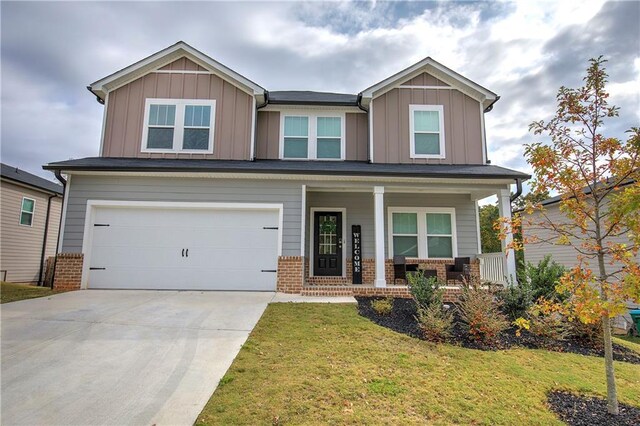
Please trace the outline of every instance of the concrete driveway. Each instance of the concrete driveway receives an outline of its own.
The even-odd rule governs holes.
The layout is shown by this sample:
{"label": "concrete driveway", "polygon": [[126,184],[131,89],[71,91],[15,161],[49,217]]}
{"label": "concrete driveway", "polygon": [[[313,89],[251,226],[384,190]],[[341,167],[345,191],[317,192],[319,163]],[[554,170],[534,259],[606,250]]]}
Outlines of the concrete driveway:
{"label": "concrete driveway", "polygon": [[195,420],[272,298],[274,293],[85,290],[2,305],[1,370],[1,424],[6,425],[20,424],[41,425],[154,424],[191,425]]}

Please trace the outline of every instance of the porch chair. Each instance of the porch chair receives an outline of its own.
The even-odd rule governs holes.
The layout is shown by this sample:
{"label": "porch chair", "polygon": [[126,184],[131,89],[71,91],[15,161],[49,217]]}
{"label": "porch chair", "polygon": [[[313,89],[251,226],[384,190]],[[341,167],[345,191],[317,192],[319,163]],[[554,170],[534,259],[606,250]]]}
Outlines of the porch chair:
{"label": "porch chair", "polygon": [[407,278],[406,261],[406,257],[404,256],[397,255],[393,257],[394,269],[394,286],[398,279],[404,280],[406,282]]}
{"label": "porch chair", "polygon": [[471,260],[470,257],[459,257],[454,259],[454,265],[446,265],[446,276],[447,282],[451,280],[458,281],[464,281],[465,279],[468,281],[470,277],[469,269]]}

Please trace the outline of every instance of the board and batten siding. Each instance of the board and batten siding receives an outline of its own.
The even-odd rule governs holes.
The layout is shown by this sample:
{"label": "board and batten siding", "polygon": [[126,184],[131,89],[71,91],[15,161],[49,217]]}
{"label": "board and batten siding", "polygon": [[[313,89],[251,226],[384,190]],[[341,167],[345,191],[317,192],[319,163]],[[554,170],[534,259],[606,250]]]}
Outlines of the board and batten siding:
{"label": "board and batten siding", "polygon": [[[482,129],[480,103],[456,89],[401,89],[395,88],[372,100],[373,140],[373,162],[378,163],[479,164],[483,164]],[[410,104],[442,105],[444,110],[445,159],[410,158],[410,113],[409,108]],[[408,86],[442,86],[446,85],[431,75],[424,73],[402,84]]]}
{"label": "board and batten siding", "polygon": [[[33,283],[38,281],[41,258],[48,198],[49,194],[11,183],[5,180],[1,181],[1,221],[2,237],[0,243],[0,270],[7,270],[6,280],[10,282],[16,282]],[[51,205],[45,257],[55,255],[60,220],[62,197],[58,196],[51,200]],[[31,227],[20,225],[20,215],[23,196],[35,200],[35,207],[33,221]]]}
{"label": "board and batten siding", "polygon": [[301,188],[302,183],[293,181],[278,181],[263,179],[251,180],[196,178],[91,176],[74,175],[70,186],[62,252],[81,253],[83,239],[87,200],[157,201],[176,202],[216,202],[239,203],[280,203],[284,204],[283,256],[300,256],[301,201],[302,197]]}
{"label": "board and batten siding", "polygon": [[[387,250],[386,255],[389,256],[388,245],[388,207],[446,207],[455,209],[458,255],[462,257],[474,257],[480,252],[477,243],[477,225],[475,209],[475,202],[471,200],[468,195],[460,194],[451,195],[441,194],[417,194],[388,192],[384,194],[385,246]],[[374,193],[358,192],[349,193],[307,192],[307,216],[306,220],[307,228],[305,256],[309,256],[310,250],[310,229],[311,223],[310,208],[345,208],[347,218],[346,227],[347,233],[346,238],[347,242],[345,246],[347,257],[351,257],[351,239],[350,234],[352,225],[361,225],[362,237],[362,252],[363,258],[375,258],[374,221]]]}
{"label": "board and batten siding", "polygon": [[[235,160],[250,160],[253,106],[253,97],[232,84],[213,74],[150,73],[131,82],[109,93],[108,97],[102,156],[107,157],[172,158],[185,158]],[[145,102],[146,98],[189,99],[216,99],[214,139],[213,154],[171,153],[141,153]],[[203,71],[197,64],[183,58],[164,67],[163,70],[172,70],[185,69],[189,71]]]}
{"label": "board and batten siding", "polygon": [[[280,127],[280,112],[276,111],[259,111],[257,117],[256,142],[256,158],[261,159],[279,159]],[[368,125],[367,114],[363,113],[347,113],[345,115],[345,134],[346,160],[361,161],[368,161]],[[305,114],[304,110],[300,110],[301,115]]]}

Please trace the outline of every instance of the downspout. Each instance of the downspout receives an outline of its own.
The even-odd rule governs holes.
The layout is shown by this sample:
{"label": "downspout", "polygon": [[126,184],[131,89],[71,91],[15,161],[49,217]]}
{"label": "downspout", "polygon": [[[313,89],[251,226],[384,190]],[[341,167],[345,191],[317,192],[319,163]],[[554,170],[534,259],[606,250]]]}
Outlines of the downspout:
{"label": "downspout", "polygon": [[43,273],[45,260],[47,239],[48,233],[50,214],[51,204],[51,200],[57,196],[56,194],[48,196],[48,198],[45,222],[44,232],[42,245],[40,266],[39,271],[38,285],[42,287],[43,281]]}
{"label": "downspout", "polygon": [[513,203],[522,193],[523,189],[522,184],[522,180],[518,178],[516,180],[516,192],[510,196],[510,202]]}
{"label": "downspout", "polygon": [[254,117],[256,117],[254,125],[254,137],[252,142],[253,146],[253,158],[251,158],[251,161],[255,161],[257,156],[256,151],[257,153],[257,135],[258,119],[257,115],[259,110],[267,106],[269,102],[269,93],[266,89],[264,92],[265,100],[263,101],[265,102],[260,105],[256,105],[256,113],[255,111],[256,116]]}
{"label": "downspout", "polygon": [[367,154],[368,162],[371,163],[372,153],[370,152],[371,142],[372,135],[370,134],[369,129],[371,128],[370,123],[371,117],[369,113],[369,109],[364,108],[362,104],[362,93],[357,94],[357,105],[359,109],[367,113],[367,121],[368,119],[367,128],[367,134],[368,138],[367,143]]}
{"label": "downspout", "polygon": [[[59,227],[59,233],[65,230],[61,229],[62,225],[63,216],[62,212],[64,212],[64,202],[67,189],[67,182],[65,178],[61,175],[60,170],[55,170],[54,174],[63,187],[63,196],[61,206],[61,211]],[[54,260],[53,270],[51,282],[49,287],[53,290],[54,286],[58,254],[60,250],[60,237],[56,244],[56,250]]]}

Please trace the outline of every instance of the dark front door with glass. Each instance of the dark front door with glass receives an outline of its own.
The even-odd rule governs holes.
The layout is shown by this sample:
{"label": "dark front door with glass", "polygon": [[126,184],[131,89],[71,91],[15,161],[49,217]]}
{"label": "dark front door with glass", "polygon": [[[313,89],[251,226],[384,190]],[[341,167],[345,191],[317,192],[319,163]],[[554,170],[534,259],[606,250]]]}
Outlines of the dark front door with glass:
{"label": "dark front door with glass", "polygon": [[342,212],[314,212],[314,265],[313,276],[342,276],[342,243],[343,239],[342,230]]}

